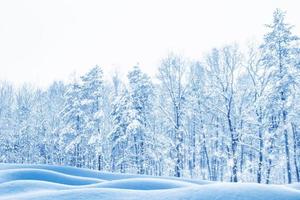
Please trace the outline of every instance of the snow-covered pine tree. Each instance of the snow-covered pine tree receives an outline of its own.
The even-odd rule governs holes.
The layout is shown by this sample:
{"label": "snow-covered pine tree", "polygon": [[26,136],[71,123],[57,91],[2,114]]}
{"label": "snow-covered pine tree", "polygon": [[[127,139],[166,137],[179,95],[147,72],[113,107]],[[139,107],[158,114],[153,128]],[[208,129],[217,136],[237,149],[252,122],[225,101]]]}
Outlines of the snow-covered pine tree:
{"label": "snow-covered pine tree", "polygon": [[111,165],[113,171],[128,172],[143,174],[152,174],[161,173],[161,169],[159,168],[163,163],[161,155],[165,152],[165,147],[164,143],[168,141],[162,136],[157,134],[155,127],[153,103],[155,99],[154,97],[153,86],[148,76],[139,69],[136,65],[128,74],[128,88],[120,92],[115,92],[116,96],[113,105],[113,112],[111,113],[113,120],[113,130],[109,135],[109,140],[112,147],[111,152]]}
{"label": "snow-covered pine tree", "polygon": [[80,145],[81,141],[81,137],[83,130],[82,124],[83,120],[83,112],[81,109],[81,98],[80,96],[81,88],[78,82],[76,80],[68,86],[65,95],[65,105],[60,113],[60,117],[62,125],[61,126],[62,130],[56,130],[60,132],[59,133],[60,140],[59,140],[61,163],[73,166],[81,166],[81,148],[85,148]]}
{"label": "snow-covered pine tree", "polygon": [[113,130],[107,135],[107,139],[108,139],[111,146],[110,156],[111,160],[111,171],[115,172],[118,171],[122,173],[125,173],[128,167],[129,160],[130,154],[129,156],[127,150],[128,144],[128,140],[127,129],[130,122],[129,115],[129,111],[130,97],[128,92],[125,88],[115,99],[112,105],[113,110],[111,114],[112,118],[113,126]]}
{"label": "snow-covered pine tree", "polygon": [[140,69],[137,65],[128,73],[129,86],[130,104],[130,120],[127,131],[129,132],[130,142],[133,146],[131,147],[134,163],[138,174],[143,174],[147,171],[149,171],[149,167],[151,167],[151,161],[154,159],[150,156],[151,151],[153,151],[152,137],[150,129],[150,123],[152,118],[153,106],[153,95],[152,84],[149,77],[144,73]]}
{"label": "snow-covered pine tree", "polygon": [[[278,9],[276,9],[273,15],[273,23],[267,26],[270,31],[264,35],[264,42],[261,47],[263,50],[263,64],[269,67],[272,71],[272,92],[270,96],[270,108],[273,112],[269,115],[271,122],[271,129],[274,135],[275,139],[282,139],[283,136],[286,162],[286,170],[288,183],[292,183],[292,170],[290,160],[290,153],[289,142],[290,138],[289,129],[289,103],[291,100],[293,91],[292,88],[296,78],[295,75],[295,63],[292,59],[296,56],[293,56],[295,46],[295,42],[299,39],[297,36],[293,35],[291,31],[292,27],[285,22],[285,12]],[[269,158],[269,166],[267,178],[269,178],[272,164],[272,160]],[[269,148],[270,153],[272,153],[275,144],[273,139]],[[278,135],[277,137],[276,131]]]}
{"label": "snow-covered pine tree", "polygon": [[103,94],[104,91],[103,86],[103,74],[102,70],[99,66],[95,66],[90,70],[83,76],[81,78],[80,102],[80,106],[83,113],[82,124],[83,133],[82,134],[82,142],[86,142],[83,144],[85,147],[84,155],[85,165],[91,167],[97,163],[97,169],[102,171],[103,167],[103,154],[102,145],[104,138],[103,121]]}

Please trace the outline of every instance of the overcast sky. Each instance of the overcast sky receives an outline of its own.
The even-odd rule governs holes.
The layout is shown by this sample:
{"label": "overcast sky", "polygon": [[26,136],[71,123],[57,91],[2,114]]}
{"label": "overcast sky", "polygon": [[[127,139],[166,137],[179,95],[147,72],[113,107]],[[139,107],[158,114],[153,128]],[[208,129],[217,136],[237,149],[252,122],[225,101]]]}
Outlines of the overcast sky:
{"label": "overcast sky", "polygon": [[106,74],[112,73],[116,69],[123,73],[137,63],[147,72],[154,76],[160,59],[172,50],[191,58],[200,58],[203,53],[214,47],[233,42],[243,43],[252,38],[260,39],[265,31],[264,24],[272,22],[272,14],[275,8],[280,8],[287,11],[287,21],[295,26],[294,33],[300,35],[300,0],[294,0],[202,0],[118,0],[95,1],[89,0],[35,0],[0,0],[0,80],[9,80],[16,84],[28,82],[42,86],[46,86],[54,80],[62,79],[67,80],[73,72],[80,74],[97,64],[103,68]]}

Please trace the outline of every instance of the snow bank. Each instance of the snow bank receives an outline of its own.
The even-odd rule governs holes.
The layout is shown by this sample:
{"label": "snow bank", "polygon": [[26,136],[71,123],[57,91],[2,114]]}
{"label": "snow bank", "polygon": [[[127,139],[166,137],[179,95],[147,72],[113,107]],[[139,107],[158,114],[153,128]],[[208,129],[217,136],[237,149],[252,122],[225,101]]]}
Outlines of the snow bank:
{"label": "snow bank", "polygon": [[5,194],[6,195],[13,195],[31,192],[46,190],[58,191],[59,190],[66,190],[74,188],[71,186],[49,182],[44,181],[26,180],[20,180],[16,181],[11,181],[4,183],[0,184],[0,196]]}
{"label": "snow bank", "polygon": [[198,200],[294,200],[300,200],[300,195],[299,184],[285,185],[265,185],[240,183],[236,184],[230,183],[217,183],[195,180],[172,178],[167,178],[144,176],[104,173],[85,169],[81,169],[69,167],[42,165],[20,165],[0,164],[0,200],[70,200],[110,200],[127,199],[138,200],[142,199],[165,200],[191,199]]}
{"label": "snow bank", "polygon": [[132,178],[130,179],[126,179],[114,181],[105,182],[97,185],[98,188],[116,188],[120,189],[141,190],[155,190],[170,189],[188,187],[196,186],[196,184],[188,183],[182,181],[174,180],[159,179],[147,178]]}
{"label": "snow bank", "polygon": [[[34,169],[39,169],[48,170],[65,174],[75,176],[86,177],[91,178],[95,178],[103,180],[116,180],[132,178],[149,177],[156,179],[157,178],[163,178],[161,177],[160,177],[141,175],[125,174],[117,173],[101,172],[92,170],[65,166],[41,165],[25,164],[20,165],[18,164],[6,164],[0,163],[0,170],[9,169],[25,169],[29,168]],[[211,182],[209,181],[200,180],[194,179],[190,179],[171,177],[163,177],[164,179],[173,180],[178,180],[187,182],[191,183],[202,184],[208,184]]]}
{"label": "snow bank", "polygon": [[115,180],[119,179],[132,177],[136,177],[136,175],[135,175],[115,174],[103,172],[94,171],[92,170],[79,168],[64,166],[41,165],[31,165],[25,164],[21,165],[15,164],[0,164],[0,170],[7,169],[23,169],[30,168],[37,169],[41,169],[53,171],[69,175],[76,176],[93,178],[97,178],[107,180]]}
{"label": "snow bank", "polygon": [[38,180],[51,182],[64,184],[69,185],[84,185],[103,182],[102,181],[101,179],[83,177],[67,175],[67,174],[60,173],[47,170],[37,169],[33,169],[27,168],[29,169],[13,169],[1,170],[0,173],[0,183],[16,180]]}

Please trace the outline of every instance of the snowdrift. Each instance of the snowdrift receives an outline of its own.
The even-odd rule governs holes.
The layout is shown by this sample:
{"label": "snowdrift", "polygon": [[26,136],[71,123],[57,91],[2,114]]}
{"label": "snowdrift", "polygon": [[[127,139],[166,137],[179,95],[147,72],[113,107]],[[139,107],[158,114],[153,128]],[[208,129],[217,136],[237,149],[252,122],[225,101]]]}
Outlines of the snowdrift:
{"label": "snowdrift", "polygon": [[166,177],[156,177],[108,173],[70,167],[42,165],[27,165],[5,164],[0,164],[0,200],[70,200],[107,200],[130,199],[135,200],[146,199],[163,200],[167,199],[174,200],[180,199],[209,200],[300,200],[300,189],[299,184],[285,185],[262,185],[251,183],[240,183],[236,184],[230,183],[215,183],[206,181],[174,178]]}

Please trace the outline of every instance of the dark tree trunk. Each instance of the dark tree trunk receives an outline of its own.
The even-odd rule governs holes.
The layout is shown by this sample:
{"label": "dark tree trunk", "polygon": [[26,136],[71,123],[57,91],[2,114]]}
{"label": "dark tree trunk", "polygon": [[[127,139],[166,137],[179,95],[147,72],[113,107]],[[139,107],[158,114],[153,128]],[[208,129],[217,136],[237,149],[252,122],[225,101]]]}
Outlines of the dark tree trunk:
{"label": "dark tree trunk", "polygon": [[176,159],[175,172],[175,176],[177,177],[181,177],[182,175],[183,166],[182,151],[183,137],[182,133],[180,129],[180,117],[179,110],[180,112],[179,106],[175,105],[175,123],[176,121],[175,128],[175,140],[177,144],[176,145]]}
{"label": "dark tree trunk", "polygon": [[286,128],[286,119],[287,113],[284,109],[283,114],[283,116],[284,128],[285,126],[284,130],[285,146],[286,162],[288,183],[290,184],[292,181],[291,169],[290,158],[289,147],[288,136],[288,132]]}
{"label": "dark tree trunk", "polygon": [[297,155],[297,138],[298,140],[297,135],[295,124],[292,123],[293,139],[293,148],[294,158],[293,156],[294,160],[295,170],[296,174],[297,182],[300,182],[299,167],[298,168]]}
{"label": "dark tree trunk", "polygon": [[238,138],[232,123],[231,114],[231,101],[230,99],[227,115],[227,117],[229,128],[230,133],[231,137],[231,148],[233,164],[232,171],[231,181],[234,182],[238,182],[237,172],[238,170],[237,164],[238,162],[236,152],[237,152]]}
{"label": "dark tree trunk", "polygon": [[263,160],[263,137],[261,127],[259,129],[259,158],[258,167],[257,178],[257,182],[260,183],[262,182],[262,166],[263,162],[262,164]]}
{"label": "dark tree trunk", "polygon": [[207,167],[208,171],[209,180],[212,180],[211,170],[209,157],[208,154],[206,146],[205,137],[203,133],[204,140],[203,145],[203,147],[204,153]]}
{"label": "dark tree trunk", "polygon": [[98,156],[98,170],[101,171],[102,169],[102,157],[100,153]]}

